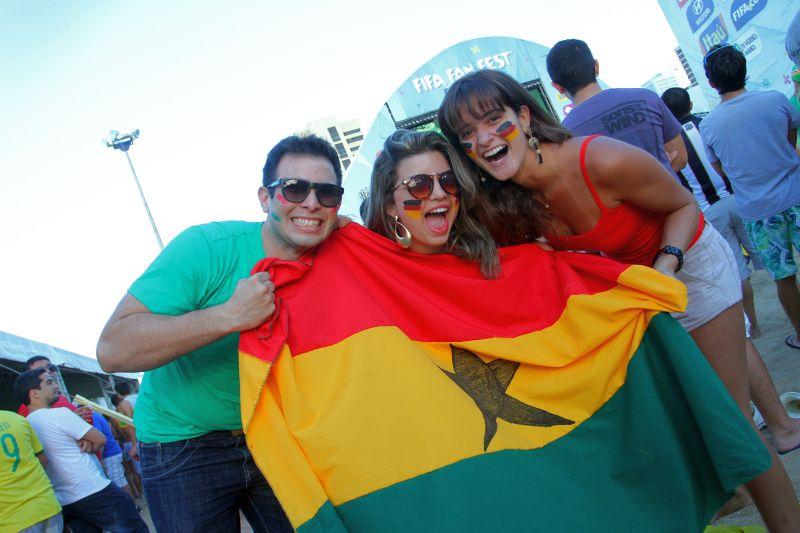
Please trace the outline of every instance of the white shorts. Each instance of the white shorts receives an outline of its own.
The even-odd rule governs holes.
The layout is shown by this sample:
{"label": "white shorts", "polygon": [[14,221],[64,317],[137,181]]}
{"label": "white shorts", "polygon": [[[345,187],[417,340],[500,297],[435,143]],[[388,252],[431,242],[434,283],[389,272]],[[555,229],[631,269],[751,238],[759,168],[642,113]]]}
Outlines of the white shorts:
{"label": "white shorts", "polygon": [[103,463],[108,477],[117,487],[121,488],[128,484],[124,472],[124,468],[122,462],[122,453],[104,458],[103,459]]}
{"label": "white shorts", "polygon": [[53,516],[30,526],[20,531],[19,533],[62,533],[64,526],[63,517],[60,511]]}
{"label": "white shorts", "polygon": [[686,312],[672,314],[686,330],[690,332],[707,323],[727,309],[742,300],[741,283],[735,259],[731,248],[719,233],[707,222],[699,239],[686,253],[683,267],[676,274],[677,278],[687,286],[688,303]]}
{"label": "white shorts", "polygon": [[730,246],[736,263],[741,281],[749,278],[751,272],[742,249],[746,250],[756,270],[764,268],[757,256],[735,202],[735,198],[731,195],[719,200],[708,208],[704,213],[705,218],[720,234]]}

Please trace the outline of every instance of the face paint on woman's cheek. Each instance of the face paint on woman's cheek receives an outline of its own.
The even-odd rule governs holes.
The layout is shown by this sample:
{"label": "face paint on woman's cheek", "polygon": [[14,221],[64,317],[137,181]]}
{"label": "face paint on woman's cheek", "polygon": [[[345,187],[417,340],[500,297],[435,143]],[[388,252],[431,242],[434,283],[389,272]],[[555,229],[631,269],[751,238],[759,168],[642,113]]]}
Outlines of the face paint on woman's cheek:
{"label": "face paint on woman's cheek", "polygon": [[280,223],[282,220],[280,217],[273,212],[270,212],[270,218],[275,221]]}
{"label": "face paint on woman's cheek", "polygon": [[290,202],[279,192],[277,193],[276,194],[276,198],[281,205],[285,206],[289,205]]}
{"label": "face paint on woman's cheek", "polygon": [[506,121],[497,128],[496,133],[507,141],[511,141],[517,137],[519,133],[519,131],[515,125],[510,121]]}
{"label": "face paint on woman's cheek", "polygon": [[472,143],[461,143],[462,148],[468,156],[472,158],[476,156],[475,152],[472,147]]}
{"label": "face paint on woman's cheek", "polygon": [[422,200],[418,200],[407,200],[403,202],[404,211],[409,217],[415,220],[419,220],[422,214],[421,209]]}

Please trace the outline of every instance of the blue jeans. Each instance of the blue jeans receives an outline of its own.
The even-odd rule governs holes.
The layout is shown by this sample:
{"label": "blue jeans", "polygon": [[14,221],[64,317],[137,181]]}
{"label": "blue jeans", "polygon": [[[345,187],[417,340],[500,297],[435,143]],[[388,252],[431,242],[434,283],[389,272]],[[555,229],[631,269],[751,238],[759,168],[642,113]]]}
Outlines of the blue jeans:
{"label": "blue jeans", "polygon": [[148,533],[148,528],[141,518],[132,499],[114,484],[110,483],[105,488],[93,494],[75,502],[63,506],[62,512],[65,524],[75,533],[101,533],[106,530],[115,533]]}
{"label": "blue jeans", "polygon": [[234,435],[229,431],[215,431],[195,438],[167,443],[139,443],[143,486],[151,517],[159,533],[221,531],[240,531],[239,510],[243,513],[255,532],[275,532],[294,531],[289,521],[266,480],[256,465],[242,435]]}

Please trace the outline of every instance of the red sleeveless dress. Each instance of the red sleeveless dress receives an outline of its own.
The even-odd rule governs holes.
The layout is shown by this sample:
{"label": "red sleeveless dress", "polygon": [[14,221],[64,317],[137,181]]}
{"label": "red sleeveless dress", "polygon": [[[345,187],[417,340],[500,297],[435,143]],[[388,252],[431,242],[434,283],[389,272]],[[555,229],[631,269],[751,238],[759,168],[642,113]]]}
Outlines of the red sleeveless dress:
{"label": "red sleeveless dress", "polygon": [[[618,261],[625,263],[652,266],[656,255],[660,249],[664,222],[666,215],[662,213],[657,213],[623,202],[611,210],[604,206],[588,174],[585,161],[587,148],[590,142],[600,135],[594,135],[586,138],[582,144],[580,152],[580,163],[582,176],[600,212],[600,216],[596,225],[586,233],[566,236],[546,235],[548,241],[555,249],[580,250],[600,252]],[[701,212],[697,230],[689,246],[693,245],[701,235],[704,224],[704,220]]]}

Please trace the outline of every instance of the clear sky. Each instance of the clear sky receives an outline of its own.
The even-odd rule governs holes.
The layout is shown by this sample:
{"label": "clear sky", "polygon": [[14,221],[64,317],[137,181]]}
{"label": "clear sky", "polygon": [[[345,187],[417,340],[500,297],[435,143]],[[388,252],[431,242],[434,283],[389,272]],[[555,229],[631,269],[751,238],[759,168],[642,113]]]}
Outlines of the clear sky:
{"label": "clear sky", "polygon": [[381,105],[412,71],[440,51],[461,41],[482,36],[511,36],[548,45],[567,37],[586,39],[601,64],[601,78],[611,86],[638,86],[657,73],[676,66],[673,50],[677,44],[655,0],[557,1],[406,0],[402,2],[242,1],[81,1],[5,0],[0,3],[0,223],[3,255],[0,261],[0,329],[93,357],[99,331],[126,289],[159,252],[123,154],[100,144],[109,130],[142,130],[131,154],[153,214],[165,243],[187,226],[213,220],[261,218],[256,193],[266,153],[274,143],[319,118],[335,114],[340,120],[355,118],[367,129]]}

